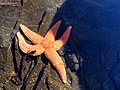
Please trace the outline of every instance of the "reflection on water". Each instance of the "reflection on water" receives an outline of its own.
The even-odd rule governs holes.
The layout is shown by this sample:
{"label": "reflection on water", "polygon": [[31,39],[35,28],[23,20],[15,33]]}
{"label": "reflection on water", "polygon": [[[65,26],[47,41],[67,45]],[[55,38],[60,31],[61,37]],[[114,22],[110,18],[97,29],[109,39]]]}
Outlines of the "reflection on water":
{"label": "reflection on water", "polygon": [[[68,46],[72,52],[66,52],[65,58],[69,68],[71,68],[72,66],[73,71],[75,70],[78,76],[80,81],[79,82],[80,85],[83,84],[84,89],[89,90],[106,90],[109,86],[109,90],[116,90],[120,89],[120,76],[120,72],[117,72],[120,64],[119,62],[118,53],[120,53],[120,1],[118,0],[101,0],[103,1],[97,0],[67,0],[59,9],[56,14],[55,19],[56,21],[56,18],[61,19],[65,22],[66,25],[71,25],[73,26],[71,35],[70,39],[68,43]],[[80,68],[78,70],[78,66],[74,66],[78,64],[74,64],[81,61],[79,60],[77,56],[79,56],[83,58],[83,62],[82,69],[79,65]],[[81,72],[83,77],[81,80]],[[65,26],[61,27],[64,28],[64,27]],[[63,29],[62,29],[60,30],[65,30]]]}

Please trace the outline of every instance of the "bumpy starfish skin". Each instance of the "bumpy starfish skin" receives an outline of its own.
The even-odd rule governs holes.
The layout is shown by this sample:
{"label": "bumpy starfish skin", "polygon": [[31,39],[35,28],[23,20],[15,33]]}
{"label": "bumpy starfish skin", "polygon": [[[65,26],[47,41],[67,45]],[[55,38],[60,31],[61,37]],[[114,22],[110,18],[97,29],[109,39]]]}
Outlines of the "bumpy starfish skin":
{"label": "bumpy starfish skin", "polygon": [[45,49],[43,48],[41,44],[31,45],[25,42],[24,38],[23,37],[20,33],[19,31],[17,34],[17,35],[19,42],[20,49],[25,53],[28,53],[34,51],[36,52],[32,55],[34,56],[39,55],[43,53]]}
{"label": "bumpy starfish skin", "polygon": [[54,48],[50,48],[52,47],[48,48],[47,48],[44,53],[49,60],[57,70],[64,83],[68,82],[67,81],[66,73],[64,64],[62,60],[61,59],[61,58]]}
{"label": "bumpy starfish skin", "polygon": [[28,28],[25,26],[21,24],[20,23],[20,27],[23,32],[27,37],[28,38],[35,44],[41,43],[41,42],[44,38],[36,33],[32,31]]}
{"label": "bumpy starfish skin", "polygon": [[61,58],[57,52],[57,50],[58,50],[64,45],[65,45],[68,40],[71,30],[72,27],[70,25],[61,37],[60,39],[56,40],[55,39],[56,34],[61,23],[61,21],[58,21],[47,33],[45,36],[46,37],[43,37],[40,35],[32,31],[25,26],[21,24],[20,23],[20,27],[23,32],[27,37],[28,39],[32,41],[33,44],[35,44],[35,45],[31,45],[25,42],[24,38],[23,37],[19,31],[17,34],[17,35],[19,42],[19,46],[21,50],[25,53],[28,53],[34,51],[36,52],[31,55],[36,56],[42,54],[44,52],[45,55],[53,65],[55,67],[59,74],[61,78],[64,83],[67,83],[67,79],[65,67],[63,62]]}

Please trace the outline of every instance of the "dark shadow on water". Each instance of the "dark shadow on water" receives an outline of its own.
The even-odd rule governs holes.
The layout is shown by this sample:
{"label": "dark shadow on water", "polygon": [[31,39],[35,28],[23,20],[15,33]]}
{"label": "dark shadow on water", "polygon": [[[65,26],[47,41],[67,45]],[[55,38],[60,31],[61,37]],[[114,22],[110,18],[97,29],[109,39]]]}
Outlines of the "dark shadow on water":
{"label": "dark shadow on water", "polygon": [[[72,30],[69,41],[68,42],[66,46],[70,48],[68,49],[67,53],[64,47],[65,52],[64,56],[66,60],[67,66],[68,67],[74,72],[75,72],[79,79],[79,84],[82,90],[92,90],[94,89],[97,90],[101,90],[104,88],[111,87],[115,90],[116,87],[112,84],[104,82],[106,80],[105,76],[110,76],[108,75],[113,74],[114,71],[112,71],[115,65],[117,66],[118,58],[118,54],[120,51],[120,1],[118,0],[113,0],[109,1],[105,0],[99,1],[101,0],[66,0],[57,11],[52,23],[51,26],[55,23],[60,20],[62,20],[62,23],[57,34],[57,39],[60,37],[69,25],[72,25]],[[78,67],[76,71],[75,67],[75,65],[79,65],[79,70]],[[111,77],[115,79],[114,75]],[[111,83],[115,83],[112,80],[111,81]],[[77,60],[78,64],[75,64]],[[73,68],[69,66],[73,65]],[[70,61],[70,62],[67,61],[71,60]]]}

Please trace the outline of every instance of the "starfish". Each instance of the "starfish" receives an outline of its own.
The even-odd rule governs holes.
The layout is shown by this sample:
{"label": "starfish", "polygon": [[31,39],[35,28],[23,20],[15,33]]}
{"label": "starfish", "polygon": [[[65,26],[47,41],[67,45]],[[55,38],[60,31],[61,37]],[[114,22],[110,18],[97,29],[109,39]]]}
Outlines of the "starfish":
{"label": "starfish", "polygon": [[67,83],[67,79],[65,67],[63,62],[61,58],[57,52],[57,50],[58,50],[67,43],[67,42],[69,38],[72,26],[69,26],[61,37],[57,40],[55,40],[55,37],[57,33],[59,27],[61,23],[61,20],[59,21],[49,30],[45,36],[45,37],[42,36],[32,31],[24,25],[22,24],[20,24],[20,27],[22,31],[25,35],[34,45],[33,45],[26,43],[24,38],[20,32],[17,32],[17,36],[19,41],[19,46],[21,50],[25,53],[27,53],[35,51],[32,55],[33,56],[37,56],[43,53],[43,51],[45,55],[48,59],[53,65],[55,67],[59,74],[63,82],[63,83]]}

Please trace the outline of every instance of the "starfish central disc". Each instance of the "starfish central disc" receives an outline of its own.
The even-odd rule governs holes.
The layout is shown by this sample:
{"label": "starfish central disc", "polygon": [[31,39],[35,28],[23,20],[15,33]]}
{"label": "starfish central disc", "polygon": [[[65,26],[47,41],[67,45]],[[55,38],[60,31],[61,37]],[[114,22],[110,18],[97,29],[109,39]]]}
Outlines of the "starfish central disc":
{"label": "starfish central disc", "polygon": [[44,39],[41,43],[41,44],[45,49],[51,47],[52,47],[52,42],[47,40],[48,39]]}

